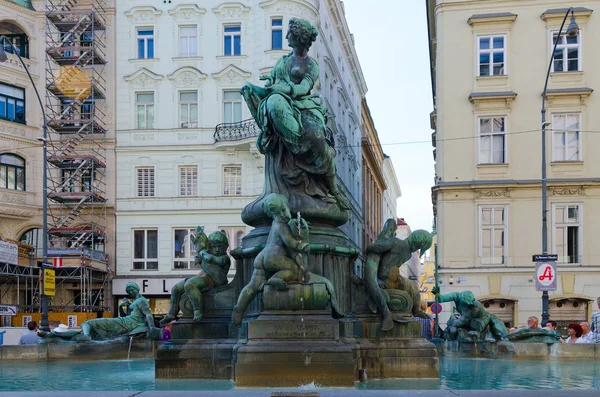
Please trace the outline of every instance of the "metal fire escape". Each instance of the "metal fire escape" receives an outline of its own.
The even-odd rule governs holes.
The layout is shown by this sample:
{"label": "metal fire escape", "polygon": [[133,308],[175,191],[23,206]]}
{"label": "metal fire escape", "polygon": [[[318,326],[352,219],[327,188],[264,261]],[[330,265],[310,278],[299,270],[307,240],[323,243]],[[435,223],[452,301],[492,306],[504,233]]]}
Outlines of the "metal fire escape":
{"label": "metal fire escape", "polygon": [[[105,96],[107,84],[105,76],[106,56],[106,12],[104,6],[105,0],[45,0],[46,27],[45,32],[46,54],[46,112],[48,120],[48,152],[46,160],[48,164],[48,219],[49,257],[72,257],[78,255],[90,261],[81,260],[81,298],[87,300],[88,293],[83,291],[93,277],[88,280],[84,275],[90,273],[83,267],[92,266],[98,270],[108,272],[107,259],[105,251],[106,207],[106,129]],[[78,278],[74,273],[66,278]]]}

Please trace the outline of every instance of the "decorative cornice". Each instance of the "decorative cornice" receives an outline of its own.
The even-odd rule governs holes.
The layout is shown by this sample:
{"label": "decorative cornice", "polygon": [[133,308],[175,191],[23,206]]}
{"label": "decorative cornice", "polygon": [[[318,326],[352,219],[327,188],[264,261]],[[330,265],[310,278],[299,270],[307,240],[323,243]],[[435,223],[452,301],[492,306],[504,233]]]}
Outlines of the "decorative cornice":
{"label": "decorative cornice", "polygon": [[7,217],[28,218],[34,216],[36,213],[36,211],[32,210],[23,209],[8,205],[4,205],[0,206],[0,215],[9,216]]}
{"label": "decorative cornice", "polygon": [[35,10],[30,9],[17,4],[11,1],[4,1],[3,0],[2,5],[8,8],[10,8],[17,11],[18,12],[22,12],[34,17],[37,16],[37,11]]}
{"label": "decorative cornice", "polygon": [[[560,8],[558,9],[549,9],[545,11],[540,16],[544,21],[553,20],[562,20],[567,12],[568,8]],[[593,10],[583,7],[573,7],[573,9],[577,22],[586,21],[592,14]]]}
{"label": "decorative cornice", "polygon": [[474,104],[477,109],[480,106],[485,102],[496,101],[504,101],[505,108],[510,108],[511,104],[517,97],[517,93],[510,91],[506,91],[502,92],[472,92],[468,98],[470,102]]}
{"label": "decorative cornice", "polygon": [[145,68],[141,68],[132,74],[124,77],[125,81],[131,84],[142,88],[151,86],[162,80],[164,76],[155,73]]}
{"label": "decorative cornice", "polygon": [[546,97],[549,99],[560,97],[575,97],[573,98],[579,97],[580,104],[584,104],[586,100],[591,94],[593,91],[593,89],[588,87],[578,87],[574,88],[549,89],[546,92]]}
{"label": "decorative cornice", "polygon": [[179,20],[193,20],[194,13],[198,18],[206,13],[206,9],[198,7],[196,4],[180,4],[173,9],[168,11],[169,15],[171,15],[174,19]]}
{"label": "decorative cornice", "polygon": [[479,24],[502,23],[508,22],[511,23],[515,21],[518,15],[513,13],[507,12],[503,12],[500,13],[475,14],[470,17],[467,22],[472,26]]}
{"label": "decorative cornice", "polygon": [[550,191],[551,195],[564,196],[581,196],[585,195],[585,187],[581,186],[583,187],[573,188],[551,188]]}
{"label": "decorative cornice", "polygon": [[476,191],[479,198],[493,198],[506,197],[506,198],[510,197],[510,191],[509,189],[497,190],[478,190],[480,189],[476,190]]}
{"label": "decorative cornice", "polygon": [[248,80],[252,75],[252,73],[243,70],[234,65],[229,65],[217,73],[213,73],[212,76],[214,79],[224,81],[230,84],[237,84]]}
{"label": "decorative cornice", "polygon": [[174,72],[167,76],[169,80],[174,81],[176,86],[183,87],[197,86],[208,76],[195,67],[185,66],[178,69]]}
{"label": "decorative cornice", "polygon": [[217,7],[212,9],[213,13],[220,18],[229,19],[233,19],[240,18],[244,14],[250,14],[251,9],[243,4],[238,2],[226,2],[221,4]]}
{"label": "decorative cornice", "polygon": [[259,8],[266,9],[273,8],[273,11],[278,12],[284,13],[286,15],[292,15],[301,17],[305,18],[318,16],[318,9],[312,4],[307,1],[303,0],[266,0],[259,3]]}
{"label": "decorative cornice", "polygon": [[131,19],[135,22],[153,22],[160,16],[164,13],[152,6],[136,6],[125,12],[125,16]]}

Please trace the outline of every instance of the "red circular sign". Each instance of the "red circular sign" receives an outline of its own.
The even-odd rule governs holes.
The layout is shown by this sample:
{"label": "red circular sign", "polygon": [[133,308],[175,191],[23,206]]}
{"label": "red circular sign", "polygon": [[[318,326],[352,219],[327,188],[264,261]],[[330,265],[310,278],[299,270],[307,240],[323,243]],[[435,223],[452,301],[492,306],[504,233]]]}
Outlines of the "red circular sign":
{"label": "red circular sign", "polygon": [[435,314],[438,314],[442,312],[442,305],[438,303],[434,303],[431,307],[431,311]]}

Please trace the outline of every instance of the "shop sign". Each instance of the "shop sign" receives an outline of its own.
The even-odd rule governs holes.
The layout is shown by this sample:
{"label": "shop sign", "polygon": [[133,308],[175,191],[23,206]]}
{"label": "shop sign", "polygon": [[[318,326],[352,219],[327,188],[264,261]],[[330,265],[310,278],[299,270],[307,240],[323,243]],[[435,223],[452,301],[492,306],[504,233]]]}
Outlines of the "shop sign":
{"label": "shop sign", "polygon": [[17,308],[16,306],[8,305],[0,305],[0,316],[15,316],[17,313]]}
{"label": "shop sign", "polygon": [[0,263],[6,263],[16,265],[18,265],[18,244],[11,243],[4,241],[0,241]]}
{"label": "shop sign", "polygon": [[43,294],[47,296],[55,296],[55,271],[53,270],[47,269],[43,269],[44,276],[43,279],[44,290]]}
{"label": "shop sign", "polygon": [[143,295],[163,295],[170,296],[172,287],[180,281],[184,280],[184,278],[132,278],[130,279],[112,279],[112,285],[113,295],[120,296],[126,295],[125,287],[127,283],[132,282],[136,283],[140,288],[140,293]]}

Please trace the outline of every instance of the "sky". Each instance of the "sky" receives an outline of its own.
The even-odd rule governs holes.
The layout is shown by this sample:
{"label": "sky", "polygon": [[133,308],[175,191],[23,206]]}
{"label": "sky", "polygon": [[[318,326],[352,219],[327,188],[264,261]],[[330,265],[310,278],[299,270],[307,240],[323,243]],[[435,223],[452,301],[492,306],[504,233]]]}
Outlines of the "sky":
{"label": "sky", "polygon": [[[423,229],[431,231],[433,219],[431,196],[431,187],[434,181],[434,172],[429,115],[433,108],[430,77],[425,1],[373,0],[344,0],[345,12],[350,32],[354,34],[355,46],[368,89],[366,97],[383,150],[392,160],[402,193],[398,201],[397,216],[406,219],[412,230]],[[425,143],[408,143],[416,141]]]}

